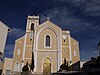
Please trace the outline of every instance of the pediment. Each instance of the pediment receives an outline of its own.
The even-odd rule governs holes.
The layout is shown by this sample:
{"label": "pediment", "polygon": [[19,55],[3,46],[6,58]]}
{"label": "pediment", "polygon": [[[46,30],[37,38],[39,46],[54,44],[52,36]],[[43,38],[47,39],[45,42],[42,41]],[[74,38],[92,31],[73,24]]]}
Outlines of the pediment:
{"label": "pediment", "polygon": [[62,29],[60,27],[49,20],[46,21],[38,26],[37,28],[36,26],[36,29],[40,29],[46,27],[50,27],[58,30]]}

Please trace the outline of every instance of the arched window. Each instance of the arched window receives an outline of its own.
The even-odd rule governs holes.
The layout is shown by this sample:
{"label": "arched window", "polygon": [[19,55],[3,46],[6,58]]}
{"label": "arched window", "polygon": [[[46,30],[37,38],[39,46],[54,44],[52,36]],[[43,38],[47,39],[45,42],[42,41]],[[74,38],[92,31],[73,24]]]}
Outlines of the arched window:
{"label": "arched window", "polygon": [[20,55],[20,49],[17,50],[17,55]]}
{"label": "arched window", "polygon": [[74,52],[74,56],[77,56],[77,53],[75,49]]}
{"label": "arched window", "polygon": [[20,63],[18,62],[17,61],[14,65],[14,71],[20,71]]}
{"label": "arched window", "polygon": [[46,41],[45,45],[46,47],[50,47],[50,36],[48,34],[46,37]]}
{"label": "arched window", "polygon": [[34,30],[34,23],[32,23],[31,26],[31,30]]}

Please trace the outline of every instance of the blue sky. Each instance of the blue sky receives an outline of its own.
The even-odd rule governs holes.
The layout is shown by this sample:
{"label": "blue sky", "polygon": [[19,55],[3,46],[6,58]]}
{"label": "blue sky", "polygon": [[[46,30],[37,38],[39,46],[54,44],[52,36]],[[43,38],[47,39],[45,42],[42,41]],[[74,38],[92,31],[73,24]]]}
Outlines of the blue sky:
{"label": "blue sky", "polygon": [[85,61],[89,60],[92,56],[95,57],[96,57],[98,53],[98,49],[97,45],[99,40],[100,40],[100,0],[0,0],[0,20],[9,26],[12,30],[8,35],[5,51],[5,56],[7,57],[11,57],[13,56],[13,52],[14,48],[15,40],[24,35],[26,26],[26,19],[28,15],[39,15],[40,17],[41,23],[43,22],[49,17],[52,22],[59,26],[63,29],[70,30],[71,32],[71,36],[78,40],[79,41],[80,49],[81,61]]}

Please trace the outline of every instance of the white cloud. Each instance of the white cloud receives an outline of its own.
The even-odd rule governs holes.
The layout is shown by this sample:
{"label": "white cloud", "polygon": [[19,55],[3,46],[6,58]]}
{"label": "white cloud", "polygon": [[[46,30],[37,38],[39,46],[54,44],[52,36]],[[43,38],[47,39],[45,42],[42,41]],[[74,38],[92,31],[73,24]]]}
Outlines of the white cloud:
{"label": "white cloud", "polygon": [[69,11],[68,9],[64,7],[59,7],[61,8],[55,8],[48,10],[44,11],[43,14],[40,15],[40,16],[43,20],[44,16],[45,18],[49,17],[49,18],[54,20],[55,18],[59,18],[57,19],[61,18],[61,19],[68,16],[72,15],[73,12]]}
{"label": "white cloud", "polygon": [[69,4],[70,5],[74,8],[75,7],[79,9],[80,7],[81,11],[80,12],[88,16],[97,16],[95,17],[100,16],[100,0],[59,0],[60,2]]}
{"label": "white cloud", "polygon": [[61,25],[59,24],[64,25],[67,23],[67,24],[72,21],[73,13],[73,12],[64,7],[59,7],[61,8],[55,8],[48,10],[44,11],[44,13],[40,15],[42,21],[43,21],[48,17],[53,21],[59,23],[57,24]]}
{"label": "white cloud", "polygon": [[64,7],[59,7],[61,8],[55,8],[48,10],[44,11],[44,13],[40,15],[42,21],[43,21],[48,17],[56,24],[63,28],[69,29],[70,30],[74,33],[75,32],[85,31],[86,29],[91,28],[89,27],[93,24],[92,23],[86,22],[76,17],[77,16],[73,14],[75,13],[71,11]]}
{"label": "white cloud", "polygon": [[93,31],[96,30],[97,32],[96,27],[98,30],[99,32],[100,30],[100,29],[98,29],[99,25],[94,25],[94,21],[90,22],[86,21],[83,19],[78,18],[77,15],[73,14],[75,13],[69,10],[67,10],[69,9],[65,7],[61,7],[59,8],[54,8],[49,10],[43,11],[45,12],[40,15],[42,21],[46,20],[47,16],[48,17],[56,24],[63,28],[64,28],[68,29],[72,31],[72,33],[80,33],[81,30],[81,32],[84,31],[85,32],[89,30]]}
{"label": "white cloud", "polygon": [[89,16],[100,16],[100,0],[89,0],[91,1],[87,1],[85,5],[83,6],[82,11],[83,13]]}
{"label": "white cloud", "polygon": [[9,34],[10,37],[13,37],[18,38],[24,35],[25,31],[21,30],[23,29],[16,28],[12,28],[10,33]]}
{"label": "white cloud", "polygon": [[66,2],[72,4],[72,5],[77,7],[82,5],[88,0],[58,0],[65,3]]}

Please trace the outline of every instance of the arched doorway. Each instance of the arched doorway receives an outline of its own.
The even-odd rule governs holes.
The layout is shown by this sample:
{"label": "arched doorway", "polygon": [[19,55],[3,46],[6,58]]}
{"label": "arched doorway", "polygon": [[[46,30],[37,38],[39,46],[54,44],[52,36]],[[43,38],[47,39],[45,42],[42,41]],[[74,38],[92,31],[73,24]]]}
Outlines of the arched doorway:
{"label": "arched doorway", "polygon": [[14,65],[14,71],[20,71],[20,63],[18,62],[17,61]]}
{"label": "arched doorway", "polygon": [[51,73],[51,62],[49,58],[48,57],[44,59],[43,68],[43,75],[50,75]]}

